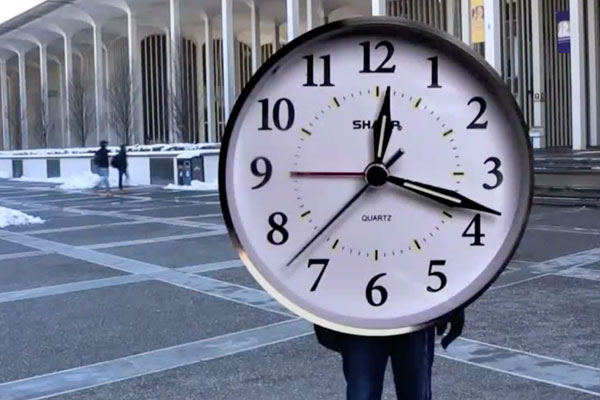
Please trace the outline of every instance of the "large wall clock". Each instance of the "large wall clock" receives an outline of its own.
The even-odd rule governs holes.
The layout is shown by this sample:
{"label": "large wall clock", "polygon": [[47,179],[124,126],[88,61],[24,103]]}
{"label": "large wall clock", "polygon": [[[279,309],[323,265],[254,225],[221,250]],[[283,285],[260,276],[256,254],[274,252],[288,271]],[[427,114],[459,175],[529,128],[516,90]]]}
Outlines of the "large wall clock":
{"label": "large wall clock", "polygon": [[295,313],[315,323],[334,330],[363,335],[387,335],[404,333],[419,329],[456,308],[470,303],[488,288],[508,262],[522,235],[530,209],[532,188],[532,158],[526,128],[515,100],[496,72],[463,45],[439,31],[399,19],[369,18],[335,22],[313,30],[288,44],[265,63],[241,93],[227,125],[220,164],[221,201],[226,223],[241,257],[251,274],[270,294]]}

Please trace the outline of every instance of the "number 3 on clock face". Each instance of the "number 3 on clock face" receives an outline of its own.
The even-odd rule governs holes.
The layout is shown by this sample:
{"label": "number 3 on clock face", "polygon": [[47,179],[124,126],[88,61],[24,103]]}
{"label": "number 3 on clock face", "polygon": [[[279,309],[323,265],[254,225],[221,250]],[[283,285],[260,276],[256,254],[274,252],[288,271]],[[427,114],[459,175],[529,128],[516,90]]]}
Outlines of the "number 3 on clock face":
{"label": "number 3 on clock face", "polygon": [[439,32],[412,23],[383,19],[365,19],[333,23],[312,31],[289,44],[265,63],[240,95],[227,126],[220,164],[220,189],[225,219],[235,244],[250,272],[269,293],[298,315],[332,329],[366,335],[396,334],[418,329],[462,305],[472,302],[489,286],[505,266],[520,239],[529,211],[531,195],[531,154],[525,125],[510,93],[494,72],[461,46]]}

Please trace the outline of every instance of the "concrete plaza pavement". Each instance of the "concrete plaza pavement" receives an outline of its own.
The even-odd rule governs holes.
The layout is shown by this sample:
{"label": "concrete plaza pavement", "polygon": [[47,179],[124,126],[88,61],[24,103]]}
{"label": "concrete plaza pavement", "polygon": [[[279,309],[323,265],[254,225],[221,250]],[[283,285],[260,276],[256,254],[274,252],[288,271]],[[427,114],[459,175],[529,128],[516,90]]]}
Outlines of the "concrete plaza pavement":
{"label": "concrete plaza pavement", "polygon": [[[312,326],[289,313],[260,289],[239,262],[224,228],[216,193],[166,191],[157,187],[135,187],[110,199],[90,191],[64,192],[51,185],[0,180],[0,204],[47,220],[45,224],[0,229],[0,399],[145,399],[344,399],[344,383],[339,355],[320,348],[312,334]],[[599,209],[535,207],[524,239],[512,262],[494,286],[467,310],[467,324],[463,336],[447,351],[437,349],[433,383],[434,399],[512,399],[589,400],[600,398],[600,215]],[[384,399],[395,399],[392,381],[388,371]]]}

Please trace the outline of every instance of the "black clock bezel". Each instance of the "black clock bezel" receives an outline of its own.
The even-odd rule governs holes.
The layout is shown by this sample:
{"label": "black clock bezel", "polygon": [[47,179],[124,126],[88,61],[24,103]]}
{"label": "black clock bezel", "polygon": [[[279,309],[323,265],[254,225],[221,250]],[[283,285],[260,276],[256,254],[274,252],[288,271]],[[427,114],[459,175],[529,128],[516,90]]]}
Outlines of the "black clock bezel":
{"label": "black clock bezel", "polygon": [[[498,278],[508,264],[523,237],[532,205],[533,189],[533,154],[526,124],[516,100],[497,72],[483,59],[461,41],[444,32],[413,21],[389,17],[364,17],[337,21],[321,26],[302,35],[287,44],[264,63],[245,86],[237,100],[228,120],[222,141],[219,165],[219,175],[220,201],[226,226],[235,248],[246,265],[252,264],[244,249],[235,229],[227,198],[226,171],[230,140],[234,127],[242,108],[256,86],[272,68],[294,50],[308,42],[326,35],[330,38],[335,34],[342,35],[349,32],[357,32],[381,36],[390,35],[406,37],[410,41],[415,37],[427,41],[427,45],[438,49],[449,57],[468,66],[470,74],[476,79],[491,93],[495,93],[497,102],[501,107],[511,127],[520,127],[519,132],[514,132],[522,142],[518,152],[524,152],[519,159],[524,161],[521,186],[524,192],[520,194],[521,201],[514,219],[514,226],[506,237],[502,246],[488,265],[493,263],[499,266],[496,274],[474,295],[464,302],[452,305],[454,309],[467,307],[479,298]],[[422,324],[395,328],[395,334],[416,331],[434,323],[434,320]],[[378,336],[378,329],[348,328],[343,330],[351,334],[361,329],[361,334]],[[332,322],[332,329],[341,325]],[[505,243],[512,243],[506,249]]]}

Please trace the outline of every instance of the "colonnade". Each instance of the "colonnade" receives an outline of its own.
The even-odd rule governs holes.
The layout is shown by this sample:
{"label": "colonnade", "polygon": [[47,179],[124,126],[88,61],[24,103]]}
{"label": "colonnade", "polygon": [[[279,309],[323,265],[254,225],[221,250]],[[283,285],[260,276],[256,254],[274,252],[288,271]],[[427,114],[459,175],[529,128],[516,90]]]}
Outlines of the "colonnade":
{"label": "colonnade", "polygon": [[[73,92],[76,70],[73,57],[80,57],[80,68],[86,55],[90,54],[94,117],[93,126],[94,136],[87,145],[95,145],[99,140],[111,138],[110,120],[111,100],[107,93],[109,84],[110,44],[118,40],[127,40],[128,81],[131,104],[134,109],[131,130],[134,134],[130,142],[141,144],[146,143],[145,128],[148,124],[142,90],[143,64],[141,46],[142,40],[152,34],[167,35],[168,126],[168,139],[172,142],[182,137],[176,131],[174,102],[182,98],[181,72],[182,44],[186,38],[196,43],[195,108],[204,133],[200,139],[216,142],[243,84],[240,80],[240,62],[236,46],[243,36],[251,51],[248,68],[255,73],[265,56],[265,45],[271,44],[269,51],[274,51],[282,45],[281,31],[284,26],[286,42],[330,19],[344,17],[344,12],[336,13],[339,1],[321,0],[164,0],[164,4],[149,5],[143,0],[74,0],[63,6],[50,8],[46,14],[28,19],[26,13],[22,24],[0,35],[0,65],[1,143],[3,149],[35,147],[41,145],[32,140],[31,91],[28,85],[28,66],[34,56],[38,58],[40,87],[33,95],[39,95],[42,118],[51,112],[48,68],[52,63],[59,72],[58,93],[60,106],[54,106],[51,114],[59,114],[50,142],[57,146],[70,147],[82,143],[74,143]],[[598,145],[598,88],[587,89],[590,83],[597,85],[598,51],[588,54],[594,46],[584,39],[586,35],[596,42],[598,37],[598,2],[591,0],[563,0],[569,3],[571,35],[570,72],[570,125],[573,149],[587,148],[589,137],[592,145]],[[527,66],[536,100],[531,105],[531,127],[542,127],[546,122],[544,100],[544,68],[542,42],[541,0],[485,0],[485,42],[483,56],[499,73],[509,79],[503,41],[506,34],[502,27],[507,12],[502,8],[511,2],[530,1],[527,30],[531,32],[532,54]],[[436,15],[438,23],[450,33],[471,46],[471,3],[467,0],[443,0],[428,9],[445,10],[445,16]],[[348,0],[349,15],[388,15],[392,9],[423,7],[426,2],[410,0]],[[18,141],[11,130],[19,130]],[[10,90],[11,84],[19,86],[17,91]],[[215,69],[215,53],[220,63]],[[216,53],[215,45],[221,45],[220,51]],[[241,33],[240,24],[247,28]],[[19,111],[11,114],[11,108]]]}

